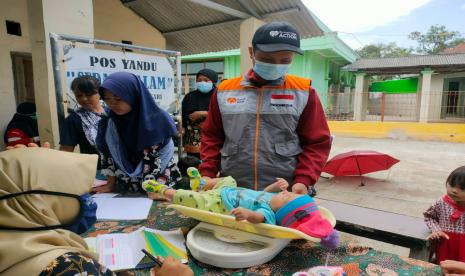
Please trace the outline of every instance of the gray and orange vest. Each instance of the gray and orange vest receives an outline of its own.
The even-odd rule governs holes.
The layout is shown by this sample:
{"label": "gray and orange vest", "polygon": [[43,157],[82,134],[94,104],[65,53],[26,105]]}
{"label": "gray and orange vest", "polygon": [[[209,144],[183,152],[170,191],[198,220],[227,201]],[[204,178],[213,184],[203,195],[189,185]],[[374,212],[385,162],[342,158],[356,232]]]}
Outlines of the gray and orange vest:
{"label": "gray and orange vest", "polygon": [[286,75],[284,80],[274,85],[267,85],[260,87],[255,87],[243,77],[239,77],[224,81],[218,86],[217,99],[221,115],[225,138],[221,153],[220,172],[222,176],[233,176],[240,186],[257,190],[262,190],[267,186],[276,181],[276,177],[284,178],[291,184],[293,180],[298,156],[302,151],[296,129],[299,123],[299,119],[307,104],[311,84],[311,80],[290,75]]}

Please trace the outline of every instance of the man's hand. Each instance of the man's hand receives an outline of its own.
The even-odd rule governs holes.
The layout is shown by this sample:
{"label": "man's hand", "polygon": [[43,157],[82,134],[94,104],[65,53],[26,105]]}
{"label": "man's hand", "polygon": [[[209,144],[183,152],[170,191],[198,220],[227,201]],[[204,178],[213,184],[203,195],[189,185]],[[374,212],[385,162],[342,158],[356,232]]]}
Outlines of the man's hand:
{"label": "man's hand", "polygon": [[183,276],[193,276],[194,274],[192,270],[186,265],[176,260],[172,257],[168,256],[164,261],[162,266],[159,268],[155,268],[151,270],[151,276],[172,276],[176,275]]}
{"label": "man's hand", "polygon": [[[21,144],[18,144],[14,146],[10,146],[6,147],[6,150],[9,150],[19,148],[26,148],[26,146],[25,145]],[[39,147],[36,143],[29,143],[27,146],[28,147],[35,148]],[[50,143],[48,142],[46,142],[40,147],[44,148],[50,148]]]}
{"label": "man's hand", "polygon": [[285,179],[281,178],[276,178],[276,181],[269,185],[264,189],[264,191],[269,192],[274,192],[287,191],[287,190],[289,186],[288,182]]}
{"label": "man's hand", "polygon": [[440,265],[444,274],[447,275],[465,275],[465,263],[463,262],[456,261],[450,260],[445,260],[440,263]]}
{"label": "man's hand", "polygon": [[431,235],[427,238],[430,239],[440,239],[444,238],[448,240],[449,238],[449,237],[445,232],[441,231],[433,231]]}
{"label": "man's hand", "polygon": [[294,183],[292,186],[291,190],[293,193],[300,194],[308,194],[308,191],[307,186],[301,183]]}

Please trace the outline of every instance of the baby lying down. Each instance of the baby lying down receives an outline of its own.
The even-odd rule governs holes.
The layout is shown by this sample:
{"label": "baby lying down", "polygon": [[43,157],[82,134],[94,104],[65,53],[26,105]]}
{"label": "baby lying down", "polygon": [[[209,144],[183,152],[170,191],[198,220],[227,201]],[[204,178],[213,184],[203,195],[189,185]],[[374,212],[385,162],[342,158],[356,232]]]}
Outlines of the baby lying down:
{"label": "baby lying down", "polygon": [[308,235],[321,239],[321,244],[326,247],[332,249],[337,248],[339,241],[339,234],[332,226],[329,221],[322,217],[314,200],[310,196],[306,195],[297,194],[287,191],[288,183],[284,179],[278,178],[277,181],[271,184],[262,191],[257,191],[249,189],[237,187],[236,181],[231,177],[223,177],[212,190],[205,191],[175,190],[153,180],[148,180],[143,183],[143,188],[149,193],[149,197],[159,198],[160,195],[176,204],[222,214],[231,214],[235,216],[237,220],[246,220],[252,223],[261,223],[276,224],[280,226],[296,229]]}

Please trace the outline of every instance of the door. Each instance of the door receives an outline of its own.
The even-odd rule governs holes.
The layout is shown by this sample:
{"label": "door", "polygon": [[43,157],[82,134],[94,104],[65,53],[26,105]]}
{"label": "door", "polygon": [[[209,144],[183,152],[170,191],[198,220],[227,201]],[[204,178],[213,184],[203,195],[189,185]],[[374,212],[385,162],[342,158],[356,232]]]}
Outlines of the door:
{"label": "door", "polygon": [[449,85],[447,95],[447,99],[446,114],[449,115],[456,115],[458,111],[459,95],[459,87],[460,83],[455,81],[453,82],[449,82]]}
{"label": "door", "polygon": [[25,53],[12,53],[13,73],[14,74],[15,92],[14,90],[16,102],[18,104],[24,102],[35,102],[34,86],[33,75],[32,58],[31,54]]}

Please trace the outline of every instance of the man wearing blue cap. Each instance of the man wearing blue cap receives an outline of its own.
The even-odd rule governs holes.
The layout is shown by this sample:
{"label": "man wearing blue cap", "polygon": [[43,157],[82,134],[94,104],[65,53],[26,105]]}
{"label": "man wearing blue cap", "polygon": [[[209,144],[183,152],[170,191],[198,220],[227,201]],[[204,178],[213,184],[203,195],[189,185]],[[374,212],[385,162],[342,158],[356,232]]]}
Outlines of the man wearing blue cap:
{"label": "man wearing blue cap", "polygon": [[211,178],[207,182],[207,187],[215,186],[217,176],[232,176],[240,186],[261,191],[278,177],[285,178],[290,184],[293,192],[304,194],[315,184],[328,157],[330,149],[330,135],[324,112],[317,94],[311,86],[311,80],[287,74],[295,53],[302,55],[304,51],[300,50],[300,35],[294,27],[285,22],[272,22],[262,26],[255,32],[249,52],[254,67],[245,75],[222,82],[211,98],[209,115],[202,130],[201,151],[202,162],[200,169],[203,176]]}

